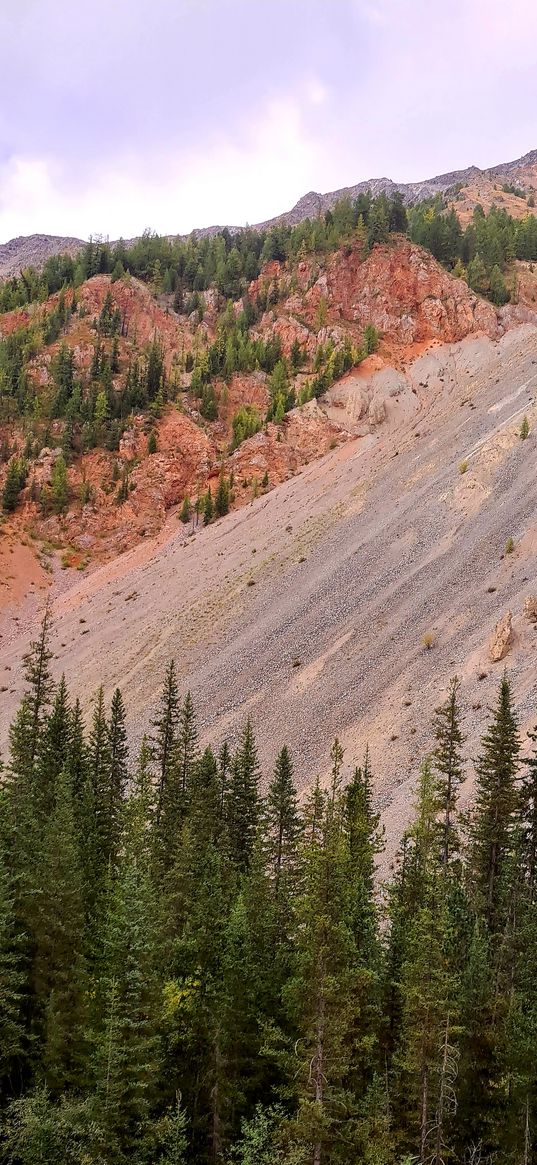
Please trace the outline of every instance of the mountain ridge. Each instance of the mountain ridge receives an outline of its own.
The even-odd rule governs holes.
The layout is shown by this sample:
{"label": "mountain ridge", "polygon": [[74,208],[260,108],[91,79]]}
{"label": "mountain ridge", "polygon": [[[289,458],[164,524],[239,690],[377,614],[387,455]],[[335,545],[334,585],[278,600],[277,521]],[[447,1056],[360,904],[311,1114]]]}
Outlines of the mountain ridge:
{"label": "mountain ridge", "polygon": [[[410,183],[398,182],[388,177],[364,179],[355,184],[324,193],[311,190],[302,196],[289,210],[250,226],[254,230],[266,230],[277,225],[295,225],[307,218],[317,217],[331,209],[339,199],[347,197],[353,199],[368,191],[375,197],[383,193],[392,195],[397,191],[401,193],[406,204],[410,206],[440,194],[446,195],[453,187],[476,180],[515,177],[531,168],[536,170],[534,177],[537,188],[537,148],[514,160],[483,169],[474,165]],[[76,237],[36,233],[29,236],[17,236],[0,245],[0,280],[19,274],[24,267],[42,265],[53,255],[63,253],[75,254],[85,246],[85,241]],[[245,229],[245,226],[220,224],[193,229],[190,233],[199,238],[210,237],[226,229],[233,234]],[[169,234],[168,239],[187,239],[189,234]],[[127,246],[136,242],[137,236],[126,241]]]}

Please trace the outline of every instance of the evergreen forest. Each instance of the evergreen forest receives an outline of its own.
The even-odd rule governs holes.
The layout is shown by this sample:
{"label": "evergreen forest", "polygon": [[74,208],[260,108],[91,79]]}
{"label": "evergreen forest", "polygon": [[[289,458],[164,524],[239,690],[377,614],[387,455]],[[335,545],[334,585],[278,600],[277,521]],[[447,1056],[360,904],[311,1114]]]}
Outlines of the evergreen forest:
{"label": "evergreen forest", "polygon": [[[409,1163],[533,1162],[537,1149],[537,736],[525,760],[508,674],[502,676],[493,707],[483,714],[481,742],[475,761],[466,756],[462,688],[454,677],[442,705],[430,711],[430,751],[421,764],[412,817],[393,869],[386,869],[371,758],[348,764],[339,741],[328,742],[331,772],[325,785],[314,778],[301,799],[294,786],[293,757],[282,746],[270,772],[261,772],[252,719],[230,745],[202,749],[191,695],[180,691],[177,669],[169,662],[148,734],[131,756],[122,694],[97,692],[87,724],[63,677],[53,678],[49,612],[25,659],[25,693],[12,725],[2,772],[0,806],[0,1161],[16,1165],[382,1165]],[[473,776],[473,801],[462,811],[458,797],[465,777]]]}

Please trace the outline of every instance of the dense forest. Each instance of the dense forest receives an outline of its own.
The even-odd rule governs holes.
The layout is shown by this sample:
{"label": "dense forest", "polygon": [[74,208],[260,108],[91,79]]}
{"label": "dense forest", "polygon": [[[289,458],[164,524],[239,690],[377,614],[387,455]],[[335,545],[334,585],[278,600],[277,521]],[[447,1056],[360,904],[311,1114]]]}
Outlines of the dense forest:
{"label": "dense forest", "polygon": [[[0,1161],[17,1165],[79,1165],[83,1163],[155,1165],[335,1165],[535,1160],[537,1132],[537,751],[524,761],[508,676],[503,674],[495,705],[484,718],[480,752],[472,767],[466,759],[460,683],[454,678],[445,702],[431,714],[431,750],[421,766],[412,821],[386,886],[374,874],[383,843],[369,755],[348,767],[338,740],[331,747],[331,774],[326,787],[314,779],[302,803],[293,783],[293,760],[285,746],[275,758],[273,773],[260,773],[253,722],[248,721],[234,747],[200,748],[192,697],[180,695],[174,663],[167,666],[160,699],[135,761],[129,755],[122,695],[116,690],[108,707],[100,690],[88,727],[63,678],[53,681],[48,614],[25,660],[26,691],[10,732],[0,796]],[[458,804],[461,782],[474,771],[474,805],[463,815]]]}

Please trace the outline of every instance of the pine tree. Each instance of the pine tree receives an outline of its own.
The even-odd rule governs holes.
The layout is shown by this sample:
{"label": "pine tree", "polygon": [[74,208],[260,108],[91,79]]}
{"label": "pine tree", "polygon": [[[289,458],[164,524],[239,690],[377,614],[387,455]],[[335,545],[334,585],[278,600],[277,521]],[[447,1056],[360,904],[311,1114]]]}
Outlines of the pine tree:
{"label": "pine tree", "polygon": [[67,763],[67,769],[70,775],[76,819],[80,820],[83,809],[86,804],[87,782],[87,751],[84,733],[84,724],[80,702],[77,698],[71,716],[69,748]]}
{"label": "pine tree", "polygon": [[229,512],[229,483],[226,479],[222,468],[219,479],[217,491],[215,498],[215,515],[220,518]]}
{"label": "pine tree", "polygon": [[179,709],[179,700],[175,664],[172,659],[166,670],[163,689],[160,701],[159,711],[155,719],[152,723],[153,732],[152,743],[152,755],[157,767],[157,824],[161,817],[166,788],[172,779],[172,775],[176,759],[177,725]]}
{"label": "pine tree", "polygon": [[81,1083],[85,1052],[84,1037],[86,1022],[87,988],[85,922],[81,862],[77,842],[70,779],[63,770],[57,777],[55,805],[45,829],[39,863],[38,900],[35,942],[36,948],[33,975],[36,998],[42,1010],[43,1024],[43,1063],[48,1087],[56,1093]]}
{"label": "pine tree", "polygon": [[198,737],[195,712],[191,694],[189,690],[186,695],[181,709],[177,745],[177,764],[179,784],[182,798],[186,800],[194,778],[195,763],[198,756]]}
{"label": "pine tree", "polygon": [[289,894],[292,882],[296,879],[298,860],[298,845],[301,829],[298,801],[293,779],[293,767],[288,749],[285,745],[278,755],[273,778],[268,789],[265,807],[265,830],[267,841],[267,862],[276,900],[279,896],[283,877],[285,887],[282,893]]}
{"label": "pine tree", "polygon": [[64,456],[60,452],[60,456],[56,460],[52,472],[51,485],[52,499],[53,507],[56,513],[61,514],[66,510],[69,498],[69,493],[67,472],[67,468]]}
{"label": "pine tree", "polygon": [[231,857],[238,870],[244,872],[248,870],[253,851],[260,811],[258,787],[260,775],[256,745],[251,722],[249,718],[243,732],[238,749],[234,757],[226,809]]}
{"label": "pine tree", "polygon": [[90,879],[87,889],[89,894],[88,903],[90,912],[94,909],[97,899],[103,888],[108,869],[109,847],[109,830],[108,815],[110,800],[111,776],[111,761],[109,728],[105,711],[104,690],[101,686],[97,694],[87,752],[87,766],[86,815],[85,860]]}
{"label": "pine tree", "polygon": [[106,817],[104,823],[104,849],[103,858],[105,862],[115,864],[118,859],[123,807],[128,777],[128,751],[124,704],[120,690],[116,689],[112,699],[110,717],[108,725],[108,740],[109,762]]}
{"label": "pine tree", "polygon": [[441,815],[441,842],[442,862],[445,869],[458,849],[459,843],[454,825],[459,789],[464,777],[462,754],[462,747],[464,740],[460,726],[459,692],[460,684],[458,678],[454,677],[450,684],[449,695],[445,703],[436,709],[433,724],[433,730],[436,741],[436,747],[433,757],[436,771],[438,775],[438,791]]}
{"label": "pine tree", "polygon": [[[286,993],[298,1037],[287,1063],[288,1083],[296,1097],[297,1113],[290,1123],[290,1133],[298,1158],[322,1165],[325,1161],[358,1158],[364,1148],[361,1100],[349,1085],[350,1079],[359,1074],[364,1055],[369,1059],[371,1049],[361,1046],[361,1028],[363,1001],[370,975],[357,955],[354,930],[355,881],[345,830],[345,802],[343,794],[337,793],[322,797],[322,809],[318,793],[306,809],[306,821],[317,820],[315,833],[306,824],[302,852],[304,887],[299,901],[296,960],[294,975]],[[339,1120],[342,1112],[346,1114],[344,1124]]]}
{"label": "pine tree", "polygon": [[2,505],[5,512],[10,513],[16,509],[20,493],[25,483],[27,475],[27,465],[23,458],[13,458],[9,464],[2,495]]}
{"label": "pine tree", "polygon": [[481,752],[476,763],[476,796],[471,828],[472,846],[470,858],[472,875],[478,908],[492,928],[499,924],[502,896],[505,890],[503,879],[506,863],[512,844],[518,798],[515,783],[520,745],[509,680],[504,673],[500,686],[497,707],[492,711],[489,726],[481,742]]}
{"label": "pine tree", "polygon": [[0,852],[0,1098],[4,1098],[12,1092],[15,1075],[21,1080],[29,1052],[29,1043],[25,1020],[25,1006],[28,987],[25,970],[23,942],[17,933],[15,909],[15,898],[11,878],[8,871],[2,841]]}
{"label": "pine tree", "polygon": [[149,873],[136,859],[140,833],[136,825],[135,838],[129,832],[125,837],[125,854],[119,874],[110,888],[103,926],[103,971],[100,980],[97,1009],[100,1020],[94,1039],[96,1045],[94,1090],[97,1122],[103,1131],[102,1149],[111,1165],[131,1158],[140,1160],[152,1141],[150,1117],[157,1093],[160,1060],[158,955],[156,929],[157,910],[154,890]]}
{"label": "pine tree", "polygon": [[36,788],[36,803],[40,814],[45,818],[49,816],[55,802],[55,783],[60,772],[66,769],[71,748],[72,730],[72,717],[69,705],[65,676],[62,676],[56,691],[50,714],[44,724],[39,745],[35,782]]}
{"label": "pine tree", "polygon": [[212,495],[210,486],[209,484],[203,503],[203,515],[204,525],[210,524],[214,515],[214,508]]}
{"label": "pine tree", "polygon": [[37,640],[31,643],[29,652],[23,657],[24,673],[26,688],[22,704],[10,735],[11,759],[11,768],[18,778],[23,777],[32,780],[40,738],[53,691],[53,682],[50,670],[52,655],[50,647],[50,632],[51,622],[50,609],[46,607]]}
{"label": "pine tree", "polygon": [[405,1109],[400,1116],[400,1123],[407,1128],[422,1161],[430,1159],[439,1165],[447,1149],[446,1140],[449,1117],[446,1089],[453,1093],[453,1072],[450,1065],[456,1064],[458,1052],[453,1039],[458,1033],[460,995],[458,977],[450,958],[453,944],[447,880],[440,877],[442,855],[438,851],[437,815],[439,805],[435,780],[430,762],[426,760],[421,767],[415,821],[410,834],[414,847],[414,874],[419,873],[415,885],[416,903],[407,922],[399,986],[401,1005],[401,1028],[395,1063],[402,1076],[402,1093]]}
{"label": "pine tree", "polygon": [[369,752],[366,748],[363,766],[355,769],[351,780],[346,788],[345,801],[350,855],[356,871],[362,880],[367,894],[373,894],[376,855],[383,850],[383,836],[380,826],[380,814],[374,812],[372,798],[372,778],[370,769]]}

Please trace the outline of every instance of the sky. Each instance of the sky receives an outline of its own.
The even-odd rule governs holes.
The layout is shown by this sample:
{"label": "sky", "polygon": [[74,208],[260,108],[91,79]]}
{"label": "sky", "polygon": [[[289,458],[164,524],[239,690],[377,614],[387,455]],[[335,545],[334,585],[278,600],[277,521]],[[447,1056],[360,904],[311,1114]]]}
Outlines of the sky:
{"label": "sky", "polygon": [[382,175],[409,182],[473,164],[484,167],[515,158],[537,147],[537,7],[535,0],[273,0],[0,0],[0,241],[31,233],[130,238],[148,228],[163,233],[184,233],[203,225],[255,223],[290,208],[307,190],[327,191]]}

